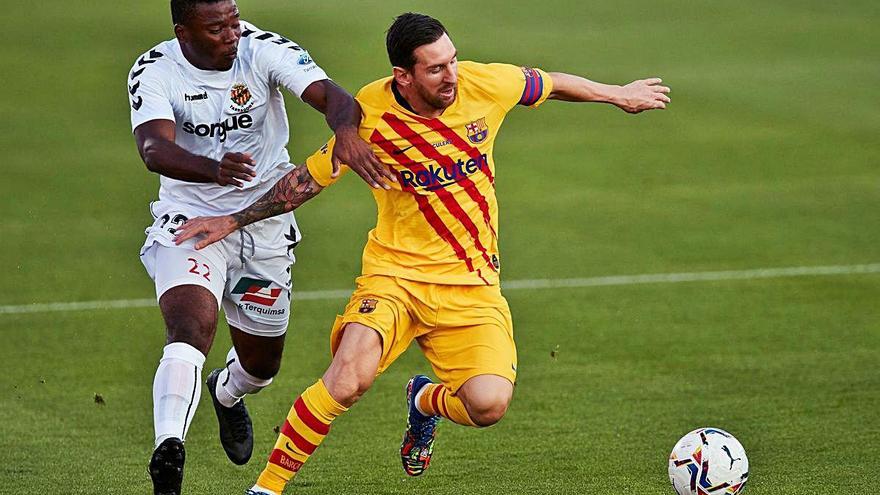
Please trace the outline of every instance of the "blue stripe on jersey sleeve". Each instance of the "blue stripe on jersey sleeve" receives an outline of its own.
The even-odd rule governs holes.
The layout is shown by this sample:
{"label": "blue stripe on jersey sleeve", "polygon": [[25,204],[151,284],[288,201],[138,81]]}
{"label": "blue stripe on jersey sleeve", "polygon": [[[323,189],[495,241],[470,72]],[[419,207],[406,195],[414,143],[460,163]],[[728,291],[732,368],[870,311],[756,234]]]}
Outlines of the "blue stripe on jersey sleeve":
{"label": "blue stripe on jersey sleeve", "polygon": [[543,93],[543,80],[541,74],[534,69],[523,67],[522,69],[525,75],[525,86],[519,104],[525,106],[532,106],[538,101],[539,101]]}

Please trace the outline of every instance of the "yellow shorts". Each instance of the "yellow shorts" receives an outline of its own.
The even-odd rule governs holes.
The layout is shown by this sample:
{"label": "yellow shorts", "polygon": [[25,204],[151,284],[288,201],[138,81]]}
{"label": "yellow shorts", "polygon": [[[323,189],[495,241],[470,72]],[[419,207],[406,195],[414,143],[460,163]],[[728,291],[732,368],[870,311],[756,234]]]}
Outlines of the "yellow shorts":
{"label": "yellow shorts", "polygon": [[357,287],[342,315],[338,316],[331,332],[331,350],[335,355],[346,323],[360,323],[377,331],[382,338],[383,346],[379,367],[380,374],[416,340],[430,363],[437,377],[455,393],[467,380],[477,375],[490,374],[502,376],[515,383],[517,361],[512,322],[509,307],[498,286],[473,286],[432,284],[379,275],[365,275],[356,279]]}

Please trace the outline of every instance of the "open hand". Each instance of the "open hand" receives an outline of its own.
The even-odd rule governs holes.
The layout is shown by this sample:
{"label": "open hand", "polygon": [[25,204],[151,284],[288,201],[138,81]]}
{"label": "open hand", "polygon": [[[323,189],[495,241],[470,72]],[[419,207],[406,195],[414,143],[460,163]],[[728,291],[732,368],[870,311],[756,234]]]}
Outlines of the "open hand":
{"label": "open hand", "polygon": [[642,80],[636,80],[622,87],[620,96],[615,103],[621,109],[629,113],[635,114],[646,110],[661,109],[665,109],[667,104],[672,103],[668,95],[670,88],[661,85],[662,81],[659,77]]}
{"label": "open hand", "polygon": [[249,153],[243,153],[227,152],[222,158],[215,173],[215,182],[221,186],[232,185],[239,188],[243,187],[242,181],[250,182],[256,175],[254,170],[255,162]]}
{"label": "open hand", "polygon": [[174,240],[178,246],[187,240],[200,235],[204,236],[194,245],[197,250],[202,249],[224,238],[239,228],[232,216],[228,215],[227,216],[211,217],[197,217],[189,220],[176,229],[176,234]]}
{"label": "open hand", "polygon": [[344,164],[354,171],[366,182],[375,188],[391,189],[386,180],[397,182],[396,177],[376,156],[365,141],[361,139],[356,130],[352,127],[337,130],[335,144],[333,148],[332,161],[333,169],[332,176],[336,177],[339,173],[340,166]]}

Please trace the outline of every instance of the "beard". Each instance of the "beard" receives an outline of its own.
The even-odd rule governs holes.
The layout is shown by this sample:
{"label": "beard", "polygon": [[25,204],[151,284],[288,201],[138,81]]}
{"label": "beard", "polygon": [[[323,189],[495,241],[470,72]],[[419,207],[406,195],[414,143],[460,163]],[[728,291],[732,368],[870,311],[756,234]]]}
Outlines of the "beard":
{"label": "beard", "polygon": [[457,89],[454,85],[453,97],[448,100],[444,99],[439,93],[435,94],[431,93],[424,87],[420,85],[416,85],[416,89],[421,99],[434,108],[438,110],[442,110],[450,106],[455,100],[457,93]]}

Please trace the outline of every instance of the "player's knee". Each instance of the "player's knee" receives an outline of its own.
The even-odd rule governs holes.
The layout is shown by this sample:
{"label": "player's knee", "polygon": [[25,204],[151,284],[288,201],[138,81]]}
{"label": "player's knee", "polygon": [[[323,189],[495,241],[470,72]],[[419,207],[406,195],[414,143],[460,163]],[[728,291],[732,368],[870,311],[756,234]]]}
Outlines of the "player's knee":
{"label": "player's knee", "polygon": [[491,376],[483,376],[470,380],[460,391],[460,395],[466,407],[468,413],[472,421],[479,426],[484,427],[496,424],[504,417],[512,397],[513,388],[511,384],[505,380]]}
{"label": "player's knee", "polygon": [[505,415],[510,401],[499,397],[495,399],[482,400],[478,400],[469,405],[468,410],[469,415],[474,422],[479,426],[484,427],[491,426],[499,422]]}
{"label": "player's knee", "polygon": [[166,318],[167,339],[168,343],[177,342],[183,342],[191,345],[206,355],[212,343],[216,327],[216,320],[212,320],[188,315],[174,315],[176,316]]}
{"label": "player's knee", "polygon": [[333,398],[344,406],[348,407],[359,399],[372,385],[377,373],[382,350],[382,344],[378,333],[371,329],[362,325],[355,323],[347,325],[337,348],[330,366],[323,376],[324,382]]}
{"label": "player's knee", "polygon": [[341,404],[347,407],[356,402],[372,385],[375,379],[376,373],[375,367],[368,366],[360,360],[353,356],[344,357],[337,354],[324,377],[324,381],[332,397]]}
{"label": "player's knee", "polygon": [[242,367],[246,372],[255,377],[264,380],[269,380],[275,377],[280,370],[281,364],[280,356],[278,359],[266,359],[258,361],[245,362],[243,359],[241,363]]}
{"label": "player's knee", "polygon": [[356,402],[365,394],[370,387],[372,383],[371,381],[361,380],[357,380],[346,383],[342,392],[343,399],[342,403],[347,407]]}
{"label": "player's knee", "polygon": [[372,380],[368,380],[361,377],[348,376],[346,377],[341,377],[327,386],[331,396],[338,402],[345,407],[349,407],[358,401],[369,388],[372,384]]}
{"label": "player's knee", "polygon": [[244,371],[258,380],[270,380],[276,376],[280,369],[284,347],[285,335],[269,336],[261,335],[260,332],[267,331],[275,332],[277,327],[271,329],[268,325],[258,326],[254,321],[247,321],[249,331],[243,331],[240,321],[230,322],[230,330],[234,346],[227,355],[226,362],[237,361]]}
{"label": "player's knee", "polygon": [[211,346],[217,326],[217,311],[216,300],[209,290],[201,286],[187,285],[173,287],[167,291],[159,298],[159,304],[166,326],[168,343],[177,342],[183,342],[191,345],[206,355]]}

